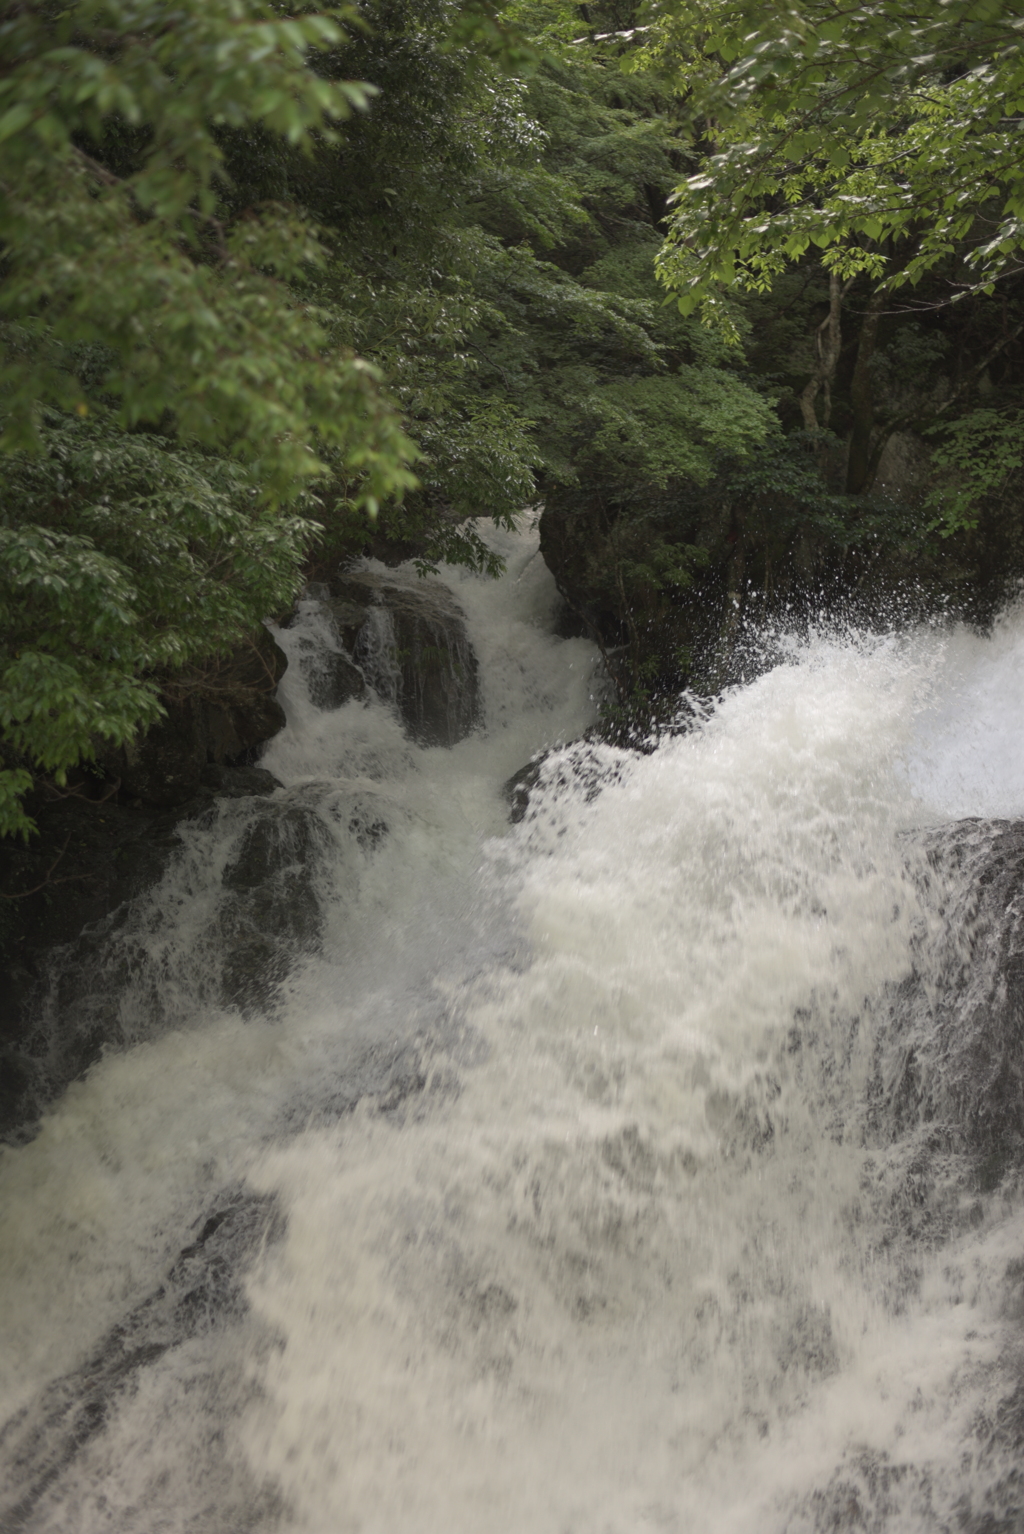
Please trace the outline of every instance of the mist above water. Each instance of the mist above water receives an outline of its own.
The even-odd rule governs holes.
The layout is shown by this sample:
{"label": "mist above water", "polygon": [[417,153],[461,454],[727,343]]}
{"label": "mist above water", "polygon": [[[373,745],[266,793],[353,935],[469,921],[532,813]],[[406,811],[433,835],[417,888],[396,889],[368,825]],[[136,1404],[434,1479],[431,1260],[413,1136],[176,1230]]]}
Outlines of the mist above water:
{"label": "mist above water", "polygon": [[909,780],[924,806],[951,817],[976,815],[1018,817],[1024,810],[1024,606],[1019,602],[1003,613],[990,636],[982,637],[960,628],[939,646],[930,705],[922,712],[908,760]]}
{"label": "mist above water", "polygon": [[[15,1527],[36,1530],[288,1530],[534,1534],[944,1528],[990,1511],[1013,1456],[975,1430],[1006,1392],[1018,1343],[1003,1281],[1024,1239],[1018,1192],[963,1196],[973,1214],[939,1243],[916,1243],[876,1193],[887,1149],[867,1106],[883,1009],[942,920],[943,892],[922,878],[911,831],[956,816],[1024,813],[1022,616],[1008,613],[989,640],[958,631],[793,640],[781,662],[650,755],[579,745],[547,760],[524,822],[510,831],[499,786],[540,747],[576,739],[596,713],[597,657],[585,641],[550,637],[558,601],[531,534],[497,537],[510,569],[499,586],[453,571],[445,577],[466,613],[484,688],[482,727],[450,751],[414,747],[383,703],[314,709],[298,662],[329,642],[313,603],[282,637],[295,659],[281,687],[289,724],[263,760],[283,783],[279,802],[313,807],[325,849],[310,869],[323,926],[262,1018],[204,1001],[201,909],[213,912],[244,805],[195,832],[138,923],[176,988],[174,1025],[103,1061],[53,1109],[36,1141],[0,1158],[0,1278],[5,1298],[0,1418],[25,1410],[0,1443],[11,1489],[0,1508],[21,1503],[47,1382],[76,1379],[117,1325],[156,1289],[230,1187],[278,1214],[238,1264],[237,1298],[183,1335],[167,1323],[163,1350],[108,1384],[101,1428],[68,1449]],[[387,834],[353,842],[354,806]]]}

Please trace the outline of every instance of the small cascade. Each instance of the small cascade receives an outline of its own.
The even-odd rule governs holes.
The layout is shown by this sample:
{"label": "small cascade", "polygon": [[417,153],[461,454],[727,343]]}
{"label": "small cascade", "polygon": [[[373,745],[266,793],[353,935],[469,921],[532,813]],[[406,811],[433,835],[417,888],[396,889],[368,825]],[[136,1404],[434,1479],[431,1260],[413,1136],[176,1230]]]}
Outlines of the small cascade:
{"label": "small cascade", "polygon": [[417,744],[452,746],[472,730],[479,717],[478,663],[467,634],[464,613],[442,582],[381,568],[343,571],[330,584],[321,582],[309,588],[291,624],[301,621],[303,636],[299,641],[299,661],[314,704],[332,709],[369,688],[375,696],[396,709]]}
{"label": "small cascade", "polygon": [[[351,698],[365,696],[367,683],[365,668],[358,665],[345,646],[344,634],[328,604],[330,592],[325,584],[314,583],[307,587],[290,622],[296,630],[296,640],[293,651],[294,659],[313,705],[322,710],[335,710]],[[394,701],[386,692],[379,694],[387,701]],[[378,688],[372,674],[369,679],[371,687]]]}
{"label": "small cascade", "polygon": [[[164,856],[167,872],[149,876],[151,888],[87,928],[75,942],[46,956],[47,983],[29,1003],[34,1017],[22,1047],[30,1080],[21,1097],[27,1118],[4,1128],[13,1140],[24,1139],[40,1109],[107,1049],[127,1047],[226,1010],[248,1016],[274,1009],[284,983],[303,960],[322,951],[326,908],[348,913],[358,906],[361,874],[402,810],[365,781],[380,774],[360,763],[353,779],[337,781],[334,762],[329,780],[285,788],[264,769],[260,791],[233,792],[177,824]],[[284,630],[274,630],[289,654],[292,672],[281,692],[295,710],[321,720],[354,700],[380,727],[382,710],[403,723],[416,740],[450,744],[467,732],[476,717],[475,661],[461,612],[448,590],[434,580],[421,592],[416,578],[350,571],[345,596],[334,596],[323,582],[308,588]],[[408,747],[395,736],[385,754],[395,751],[400,774],[409,768]]]}
{"label": "small cascade", "polygon": [[356,640],[356,658],[370,685],[382,700],[394,706],[398,704],[403,674],[398,663],[398,647],[392,615],[387,607],[375,604],[367,609]]}

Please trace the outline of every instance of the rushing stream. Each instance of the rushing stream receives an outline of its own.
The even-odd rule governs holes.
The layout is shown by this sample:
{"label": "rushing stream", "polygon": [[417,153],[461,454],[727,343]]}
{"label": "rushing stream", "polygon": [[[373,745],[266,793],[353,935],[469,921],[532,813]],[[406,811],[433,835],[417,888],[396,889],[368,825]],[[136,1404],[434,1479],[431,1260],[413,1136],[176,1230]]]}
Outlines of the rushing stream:
{"label": "rushing stream", "polygon": [[[597,658],[587,642],[550,637],[558,601],[530,534],[496,537],[509,567],[500,585],[449,571],[481,669],[482,723],[453,749],[415,747],[383,700],[319,710],[309,698],[324,631],[314,602],[280,638],[293,658],[280,690],[290,723],[262,761],[285,786],[269,801],[231,800],[191,828],[165,881],[140,903],[109,972],[132,1048],[110,1053],[53,1106],[36,1138],[0,1157],[0,1531],[375,1534],[774,1534],[778,1531],[1018,1531],[1024,1527],[1024,1191],[1003,1166],[981,1183],[895,1088],[910,1059],[936,1102],[956,1043],[931,1060],[923,1021],[968,937],[950,929],[975,848],[939,855],[944,828],[961,817],[1024,816],[1024,615],[1009,614],[988,640],[957,632],[775,639],[773,667],[647,756],[587,745],[547,760],[524,822],[510,829],[500,785],[540,747],[579,736],[596,714]],[[293,892],[263,957],[276,978],[270,1004],[227,1008],[217,1001],[225,882],[258,812],[294,839]]]}

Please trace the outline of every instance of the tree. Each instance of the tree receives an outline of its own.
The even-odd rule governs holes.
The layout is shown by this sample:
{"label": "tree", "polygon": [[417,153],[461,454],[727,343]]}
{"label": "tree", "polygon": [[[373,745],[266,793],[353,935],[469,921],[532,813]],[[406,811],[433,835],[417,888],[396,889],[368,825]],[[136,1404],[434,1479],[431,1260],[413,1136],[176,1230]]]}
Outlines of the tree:
{"label": "tree", "polygon": [[[159,712],[157,668],[222,650],[293,592],[310,532],[308,489],[333,466],[344,468],[352,502],[373,512],[383,497],[416,483],[409,467],[415,454],[372,366],[330,342],[326,316],[310,298],[309,277],[325,264],[326,250],[310,218],[284,201],[228,208],[223,136],[250,126],[302,153],[337,142],[337,125],[369,102],[371,88],[316,72],[315,58],[342,41],[349,8],[289,17],[271,0],[183,0],[171,10],[157,0],[80,0],[66,10],[15,3],[0,8],[0,449],[6,456],[0,587],[0,721],[9,757],[0,775],[0,835],[32,829],[20,803],[35,765],[62,777],[102,737],[122,742]],[[108,481],[81,468],[90,454],[109,471]],[[237,461],[237,470],[209,456],[213,450]],[[306,520],[288,509],[305,497]]]}
{"label": "tree", "polygon": [[[613,465],[616,488],[627,484],[637,512],[646,493],[661,502],[668,459],[676,470],[708,470],[706,420],[723,388],[762,419],[764,406],[740,382],[735,359],[663,305],[653,272],[667,194],[676,176],[678,143],[657,81],[620,70],[621,41],[601,37],[629,7],[591,6],[593,39],[583,36],[577,6],[518,0],[501,19],[531,39],[538,57],[520,79],[498,72],[477,48],[451,42],[451,8],[439,0],[377,0],[364,11],[370,30],[351,37],[332,61],[334,71],[357,75],[380,87],[371,109],[351,126],[341,152],[269,158],[255,141],[232,143],[229,162],[238,197],[247,186],[288,187],[332,234],[331,258],[321,288],[339,335],[381,367],[419,450],[420,489],[382,511],[372,547],[382,538],[429,559],[455,556],[486,564],[486,550],[473,544],[474,514],[508,516],[530,501],[605,481],[611,454],[601,451],[603,423],[615,421],[631,445]],[[331,524],[349,549],[367,545],[367,524],[350,518]],[[682,569],[677,551],[663,568]]]}
{"label": "tree", "polygon": [[[158,0],[80,0],[54,17],[45,6],[8,5],[0,29],[0,210],[5,266],[0,302],[5,328],[3,361],[4,445],[24,448],[36,443],[36,412],[42,402],[81,412],[113,394],[122,426],[159,422],[169,413],[180,435],[230,452],[253,466],[269,493],[286,500],[323,468],[317,454],[321,442],[355,457],[368,472],[367,501],[401,482],[403,443],[376,392],[374,371],[352,357],[323,354],[324,334],[316,308],[281,290],[281,280],[302,280],[326,255],[312,224],[284,201],[240,209],[223,218],[224,130],[255,124],[308,154],[316,142],[337,143],[337,123],[368,104],[369,87],[316,74],[308,55],[338,44],[347,8],[288,18],[269,0],[185,0],[171,12]],[[53,347],[100,342],[110,363],[86,379]]]}
{"label": "tree", "polygon": [[743,0],[665,18],[647,58],[690,73],[689,114],[706,149],[699,172],[681,183],[659,271],[686,313],[697,307],[729,324],[722,293],[733,285],[759,291],[814,246],[840,284],[865,273],[888,296],[941,269],[947,301],[994,290],[995,284],[1024,269],[1024,171],[1019,152],[1019,126],[1024,107],[1024,7],[1019,0],[952,0],[913,8],[888,0],[850,7],[809,0],[769,13]]}
{"label": "tree", "polygon": [[[644,61],[687,79],[693,163],[678,193],[658,271],[685,313],[700,312],[705,321],[733,339],[739,294],[767,296],[789,270],[824,284],[798,400],[804,430],[831,425],[834,386],[841,388],[846,491],[857,496],[870,491],[886,443],[894,430],[950,428],[979,384],[992,388],[990,369],[1024,334],[1020,297],[1024,267],[1024,174],[1019,153],[1019,130],[1024,103],[1024,9],[1019,0],[933,0],[912,8],[882,0],[856,7],[804,0],[769,14],[745,0],[663,9],[644,47]],[[976,477],[943,501],[942,534],[976,526],[981,481]],[[903,353],[932,357],[916,378],[893,388]],[[986,402],[1014,413],[1018,404],[1011,388],[1005,400]],[[967,324],[934,319],[955,308]],[[950,349],[948,377],[933,364]],[[856,316],[853,344],[846,333],[850,309]]]}

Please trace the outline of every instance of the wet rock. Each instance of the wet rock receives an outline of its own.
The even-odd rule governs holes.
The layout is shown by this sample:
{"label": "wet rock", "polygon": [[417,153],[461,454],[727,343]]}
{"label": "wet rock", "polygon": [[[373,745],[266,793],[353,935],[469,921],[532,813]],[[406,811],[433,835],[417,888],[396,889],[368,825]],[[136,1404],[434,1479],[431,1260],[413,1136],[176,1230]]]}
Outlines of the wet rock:
{"label": "wet rock", "polygon": [[230,767],[216,763],[209,763],[201,771],[202,788],[210,790],[219,797],[240,798],[255,796],[268,796],[282,785],[267,769],[253,766]]}
{"label": "wet rock", "polygon": [[425,578],[414,581],[364,571],[342,574],[331,585],[330,611],[343,642],[350,645],[363,674],[379,694],[395,704],[412,737],[423,745],[451,746],[468,734],[479,716],[479,692],[476,661],[466,631],[463,613],[443,583]]}
{"label": "wet rock", "polygon": [[521,822],[526,816],[529,807],[530,795],[540,781],[545,757],[541,756],[524,765],[503,784],[502,793],[509,805],[509,820],[513,825]]}
{"label": "wet rock", "polygon": [[367,606],[330,598],[330,588],[323,582],[312,582],[306,587],[301,601],[294,611],[283,618],[281,628],[292,628],[300,615],[312,607],[326,628],[327,644],[307,634],[301,637],[298,665],[307,685],[310,699],[318,708],[328,711],[338,708],[351,699],[366,696],[366,680],[353,658],[360,630],[366,620]]}
{"label": "wet rock", "polygon": [[324,849],[325,830],[314,809],[301,804],[280,801],[266,806],[246,831],[238,852],[226,868],[222,877],[223,888],[248,893],[265,887],[283,874],[308,870]]}
{"label": "wet rock", "polygon": [[373,596],[368,593],[366,597],[353,600],[342,598],[327,597],[324,604],[329,611],[333,625],[340,641],[350,651],[354,652],[357,646],[360,632],[366,622],[369,611],[374,604]]}
{"label": "wet rock", "polygon": [[236,857],[224,871],[222,882],[226,897],[217,924],[217,942],[222,951],[221,992],[223,1002],[248,1011],[266,1003],[273,989],[285,978],[298,956],[315,948],[321,933],[321,914],[313,879],[316,867],[331,845],[330,833],[315,811],[300,804],[270,805],[246,832]]}
{"label": "wet rock", "polygon": [[283,708],[269,692],[255,692],[239,689],[221,693],[215,698],[200,698],[202,716],[201,747],[207,763],[245,765],[254,753],[283,729],[286,722]]}
{"label": "wet rock", "polygon": [[396,708],[411,736],[422,745],[452,746],[472,729],[479,714],[479,692],[476,661],[468,639],[463,612],[441,581],[366,571],[341,571],[330,583],[312,582],[303,593],[306,601],[316,602],[332,636],[331,645],[304,656],[301,663],[313,703],[329,710],[365,693],[367,686]]}
{"label": "wet rock", "polygon": [[205,698],[213,701],[220,692],[240,690],[272,694],[287,668],[287,658],[266,628],[261,627],[250,636],[247,643],[233,651],[227,656],[208,663],[195,679],[197,691]]}
{"label": "wet rock", "polygon": [[363,852],[372,853],[379,848],[390,829],[381,805],[372,795],[356,794],[346,804],[343,800],[332,805],[332,814],[341,822],[345,823],[348,833]]}
{"label": "wet rock", "polygon": [[935,933],[922,933],[917,945],[915,971],[889,998],[888,1015],[880,1029],[870,1096],[870,1121],[878,1137],[894,1140],[918,1133],[941,1142],[948,1154],[958,1150],[969,1157],[981,1190],[995,1186],[1010,1168],[1024,1166],[1024,822],[967,820],[912,837],[907,850],[927,899],[942,919]]}
{"label": "wet rock", "polygon": [[635,751],[604,745],[593,731],[567,746],[553,748],[538,755],[509,778],[502,787],[502,793],[509,805],[509,820],[513,825],[527,818],[535,790],[542,789],[554,799],[579,795],[588,803],[595,799],[607,784],[621,780],[627,763],[636,755]]}
{"label": "wet rock", "polygon": [[171,1265],[162,1283],[114,1326],[80,1367],[51,1384],[34,1400],[0,1423],[6,1471],[0,1491],[0,1527],[8,1531],[56,1526],[68,1476],[78,1460],[139,1385],[147,1370],[188,1341],[236,1322],[249,1311],[244,1286],[245,1275],[260,1250],[283,1235],[286,1224],[272,1197],[237,1189],[224,1191],[213,1208],[196,1222],[192,1236]]}
{"label": "wet rock", "polygon": [[166,807],[182,803],[198,789],[205,754],[198,700],[190,699],[184,702],[167,701],[165,716],[144,733],[105,757],[104,764],[120,781],[123,793],[148,805]]}
{"label": "wet rock", "polygon": [[356,664],[343,650],[333,652],[323,652],[316,668],[311,670],[308,682],[310,700],[318,707],[325,710],[335,710],[350,700],[365,696],[366,684],[362,673]]}
{"label": "wet rock", "polygon": [[281,786],[265,769],[207,764],[201,769],[199,790],[184,805],[163,811],[85,796],[83,785],[66,799],[31,804],[40,832],[27,846],[11,843],[0,850],[0,924],[0,1139],[23,1136],[50,1100],[97,1059],[105,1044],[124,1042],[118,995],[144,961],[143,952],[123,940],[133,903],[158,884],[182,846],[179,828],[198,815],[209,814],[218,800],[267,797]]}
{"label": "wet rock", "polygon": [[120,747],[101,748],[98,759],[107,776],[119,784],[121,797],[163,809],[183,804],[200,789],[203,769],[207,764],[242,765],[250,761],[254,752],[283,728],[286,716],[273,694],[288,661],[267,631],[261,628],[248,643],[227,657],[210,663],[200,672],[176,676],[162,699],[166,716],[137,738]]}

